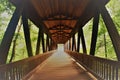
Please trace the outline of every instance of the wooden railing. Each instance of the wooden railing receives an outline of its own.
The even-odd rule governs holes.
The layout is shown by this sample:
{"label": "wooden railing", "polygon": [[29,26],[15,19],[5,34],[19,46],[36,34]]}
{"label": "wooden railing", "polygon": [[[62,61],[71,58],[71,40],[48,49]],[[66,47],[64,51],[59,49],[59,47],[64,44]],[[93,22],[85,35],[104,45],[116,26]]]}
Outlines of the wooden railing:
{"label": "wooden railing", "polygon": [[101,79],[106,80],[120,80],[120,62],[118,61],[114,61],[110,60],[97,57],[92,56],[79,53],[75,52],[67,51],[65,52],[67,53],[71,56],[79,63],[83,65],[84,67],[95,75],[99,76]]}
{"label": "wooden railing", "polygon": [[20,80],[32,70],[39,65],[51,55],[54,51],[51,51],[43,54],[28,58],[23,60],[8,64],[2,65],[0,67],[0,80]]}

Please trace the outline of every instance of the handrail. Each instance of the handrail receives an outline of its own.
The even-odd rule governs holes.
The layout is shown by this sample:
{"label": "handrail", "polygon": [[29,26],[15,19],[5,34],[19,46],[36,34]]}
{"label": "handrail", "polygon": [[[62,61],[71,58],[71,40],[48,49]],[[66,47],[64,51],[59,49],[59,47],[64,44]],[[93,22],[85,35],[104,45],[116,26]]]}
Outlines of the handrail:
{"label": "handrail", "polygon": [[36,56],[35,56],[25,59],[11,63],[10,64],[0,65],[0,80],[20,80],[32,70],[40,64],[50,56],[54,51],[50,51],[43,54],[40,54]]}
{"label": "handrail", "polygon": [[93,56],[79,53],[78,52],[66,51],[66,53],[67,53],[71,56],[77,61],[78,61],[78,63],[82,64],[86,69],[98,76],[102,79],[105,80],[120,80],[120,61],[115,61],[106,59]]}

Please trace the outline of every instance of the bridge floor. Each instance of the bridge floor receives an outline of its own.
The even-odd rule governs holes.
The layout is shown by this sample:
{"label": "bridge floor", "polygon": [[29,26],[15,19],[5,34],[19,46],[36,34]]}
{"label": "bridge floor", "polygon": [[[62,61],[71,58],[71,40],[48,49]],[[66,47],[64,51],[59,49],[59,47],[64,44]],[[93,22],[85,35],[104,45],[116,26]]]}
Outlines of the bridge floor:
{"label": "bridge floor", "polygon": [[75,61],[73,61],[69,55],[63,52],[59,51],[55,53],[50,57],[41,65],[38,66],[31,74],[27,76],[27,80],[97,80],[92,76],[91,76],[87,70],[85,70],[81,67],[77,65]]}

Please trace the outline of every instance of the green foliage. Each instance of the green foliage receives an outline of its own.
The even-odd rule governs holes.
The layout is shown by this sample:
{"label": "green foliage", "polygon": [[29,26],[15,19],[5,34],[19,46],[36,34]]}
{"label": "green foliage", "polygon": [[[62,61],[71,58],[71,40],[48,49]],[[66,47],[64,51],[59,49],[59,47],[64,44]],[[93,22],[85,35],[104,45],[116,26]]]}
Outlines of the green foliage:
{"label": "green foliage", "polygon": [[12,13],[15,8],[8,0],[0,0],[0,13],[1,13],[5,11],[7,11],[10,15]]}
{"label": "green foliage", "polygon": [[[96,56],[102,57],[110,59],[115,60],[117,60],[113,45],[112,44],[111,40],[108,33],[106,27],[105,29],[105,24],[103,22],[102,18],[100,18],[100,23],[98,35],[97,45],[96,52]],[[119,11],[120,13],[120,6],[119,8],[120,1],[118,0],[111,0],[107,6],[107,8],[114,22],[119,33],[120,33],[120,16]],[[105,34],[106,36],[106,52],[105,51],[104,36]],[[107,54],[107,58],[105,55],[105,52]]]}

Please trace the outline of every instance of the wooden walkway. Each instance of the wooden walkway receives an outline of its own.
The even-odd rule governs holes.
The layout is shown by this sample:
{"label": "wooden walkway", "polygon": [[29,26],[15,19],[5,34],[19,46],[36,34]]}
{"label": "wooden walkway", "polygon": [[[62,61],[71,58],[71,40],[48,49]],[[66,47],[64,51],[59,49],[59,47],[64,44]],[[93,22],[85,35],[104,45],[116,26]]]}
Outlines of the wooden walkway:
{"label": "wooden walkway", "polygon": [[40,65],[28,75],[25,79],[26,80],[97,80],[92,76],[90,75],[88,71],[84,70],[84,69],[77,65],[75,61],[73,61],[69,55],[61,51],[59,51],[55,53],[50,57],[41,65]]}

